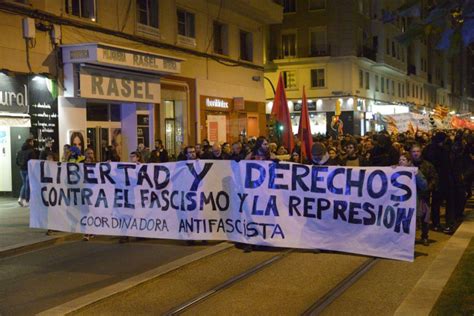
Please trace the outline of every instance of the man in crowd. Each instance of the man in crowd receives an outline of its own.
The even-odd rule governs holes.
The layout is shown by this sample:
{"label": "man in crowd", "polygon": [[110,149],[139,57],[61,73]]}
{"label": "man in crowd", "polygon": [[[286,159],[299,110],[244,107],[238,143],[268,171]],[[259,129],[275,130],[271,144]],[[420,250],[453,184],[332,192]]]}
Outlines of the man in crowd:
{"label": "man in crowd", "polygon": [[40,152],[39,159],[42,160],[46,160],[48,155],[52,153],[53,153],[52,147],[53,143],[51,139],[47,139],[45,142],[45,146],[43,150]]}
{"label": "man in crowd", "polygon": [[246,154],[243,149],[243,146],[241,142],[234,142],[232,145],[232,152],[229,158],[230,160],[239,161],[245,159]]}
{"label": "man in crowd", "polygon": [[422,238],[422,242],[426,247],[428,244],[429,220],[430,215],[428,208],[430,204],[430,199],[431,193],[436,191],[438,186],[438,175],[433,165],[429,162],[423,159],[421,145],[416,144],[411,147],[410,152],[414,166],[419,168],[418,170],[423,176],[426,180],[428,185],[428,189],[424,191],[420,191],[418,198],[422,204],[418,206],[420,212],[422,213],[421,226],[422,233],[421,238]]}
{"label": "man in crowd", "polygon": [[18,200],[19,206],[27,207],[29,206],[30,192],[29,183],[28,168],[28,164],[29,160],[36,158],[34,148],[33,146],[34,142],[33,138],[29,138],[25,140],[25,141],[20,150],[17,154],[16,161],[17,166],[20,168],[20,174],[22,181],[22,185],[20,191],[20,195]]}
{"label": "man in crowd", "polygon": [[150,153],[150,157],[148,161],[148,162],[153,163],[164,163],[169,161],[168,153],[166,149],[164,148],[163,143],[160,139],[159,139],[155,141],[155,149]]}

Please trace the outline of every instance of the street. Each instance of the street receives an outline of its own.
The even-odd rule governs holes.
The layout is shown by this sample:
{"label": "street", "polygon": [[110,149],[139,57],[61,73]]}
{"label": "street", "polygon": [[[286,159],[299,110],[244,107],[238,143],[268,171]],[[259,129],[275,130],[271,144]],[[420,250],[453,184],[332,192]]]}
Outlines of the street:
{"label": "street", "polygon": [[[371,258],[363,256],[340,253],[272,248],[260,248],[249,253],[230,245],[222,250],[158,276],[129,289],[78,310],[77,314],[162,314],[172,311],[184,303],[213,289],[219,288],[200,302],[181,312],[188,314],[301,314],[349,276]],[[192,254],[214,247],[218,244],[187,246],[181,241],[151,240],[132,240],[128,243],[120,244],[117,237],[98,236],[87,242],[82,241],[79,234],[73,239],[7,256],[0,260],[0,315],[31,315],[50,310],[67,302],[151,270]],[[340,315],[348,312],[347,306],[351,306],[351,313],[369,315],[393,314],[410,291],[446,244],[450,237],[442,233],[430,232],[430,247],[416,244],[415,262],[411,263],[385,259],[379,259],[338,297],[324,308],[324,315]],[[44,238],[44,231],[27,229],[27,209],[16,207],[13,199],[2,199],[2,215],[1,232],[22,238]],[[221,284],[240,275],[244,277],[219,289]],[[19,234],[22,230],[31,232],[23,237]],[[253,273],[247,273],[256,266],[260,266]],[[11,231],[13,225],[16,235]]]}

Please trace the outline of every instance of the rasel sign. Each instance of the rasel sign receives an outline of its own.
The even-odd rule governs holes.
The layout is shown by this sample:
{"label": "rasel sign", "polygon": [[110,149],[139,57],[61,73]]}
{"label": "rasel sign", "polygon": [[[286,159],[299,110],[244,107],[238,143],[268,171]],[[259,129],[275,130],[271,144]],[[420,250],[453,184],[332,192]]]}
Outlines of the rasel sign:
{"label": "rasel sign", "polygon": [[82,68],[80,75],[80,97],[106,100],[151,103],[160,103],[160,84],[158,79],[145,76],[137,76],[124,73],[107,72]]}

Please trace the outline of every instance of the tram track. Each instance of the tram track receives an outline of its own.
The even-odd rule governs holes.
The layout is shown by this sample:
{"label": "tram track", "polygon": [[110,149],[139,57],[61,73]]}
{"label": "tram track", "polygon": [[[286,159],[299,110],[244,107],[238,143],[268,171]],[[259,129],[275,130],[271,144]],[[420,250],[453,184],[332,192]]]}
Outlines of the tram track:
{"label": "tram track", "polygon": [[[194,296],[190,299],[175,306],[162,315],[180,315],[184,313],[193,313],[194,309],[199,307],[199,305],[204,303],[219,294],[224,295],[225,291],[236,285],[241,285],[246,280],[250,279],[257,274],[264,273],[268,268],[295,253],[295,249],[291,249],[270,258],[252,267],[237,275],[230,278],[206,291]],[[327,307],[355,283],[373,267],[381,259],[372,257],[365,260],[349,273],[344,275],[336,285],[332,287],[322,295],[318,295],[318,299],[301,314],[304,315],[318,315]]]}

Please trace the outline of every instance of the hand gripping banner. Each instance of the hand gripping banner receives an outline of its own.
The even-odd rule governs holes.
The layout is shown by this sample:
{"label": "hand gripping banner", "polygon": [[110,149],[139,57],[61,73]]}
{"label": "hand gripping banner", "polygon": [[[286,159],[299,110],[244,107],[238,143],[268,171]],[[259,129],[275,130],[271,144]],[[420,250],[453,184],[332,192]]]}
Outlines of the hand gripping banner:
{"label": "hand gripping banner", "polygon": [[416,221],[416,199],[415,168],[312,166],[293,163],[264,161],[224,161],[202,160],[155,164],[113,163],[61,163],[33,160],[29,164],[31,199],[30,227],[58,230],[76,233],[188,240],[226,240],[265,246],[331,250],[404,260],[413,262]]}

